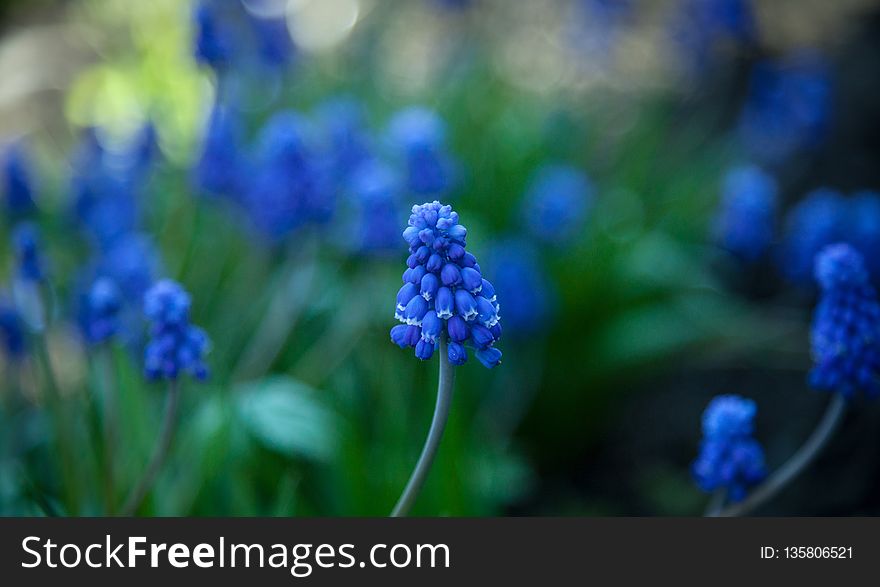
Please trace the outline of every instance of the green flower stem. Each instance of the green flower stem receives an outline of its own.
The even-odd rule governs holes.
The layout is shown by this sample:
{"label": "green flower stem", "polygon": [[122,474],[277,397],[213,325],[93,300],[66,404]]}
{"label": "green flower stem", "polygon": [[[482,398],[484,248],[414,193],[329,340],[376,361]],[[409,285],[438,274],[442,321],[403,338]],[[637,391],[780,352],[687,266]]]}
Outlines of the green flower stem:
{"label": "green flower stem", "polygon": [[794,455],[763,483],[755,488],[746,499],[739,503],[730,505],[716,514],[722,517],[742,516],[752,511],[772,498],[778,493],[811,464],[827,443],[840,423],[846,407],[846,400],[839,394],[835,394],[817,427],[801,448]]}
{"label": "green flower stem", "polygon": [[423,450],[406,486],[391,514],[392,517],[402,517],[407,515],[423,486],[439,446],[448,417],[453,393],[455,371],[447,356],[447,346],[445,338],[441,335],[438,348],[440,365],[437,400],[431,426]]}
{"label": "green flower stem", "polygon": [[115,375],[111,366],[112,360],[109,347],[103,345],[98,349],[94,358],[98,391],[100,395],[102,443],[102,469],[105,498],[105,507],[106,513],[112,515],[115,507],[115,483],[114,450],[118,436],[118,408],[116,399],[116,390],[114,389]]}
{"label": "green flower stem", "polygon": [[168,384],[168,390],[162,423],[158,439],[148,464],[140,480],[130,494],[120,511],[123,516],[133,516],[152,487],[157,476],[167,458],[172,442],[176,426],[178,407],[179,403],[180,387],[178,380],[171,380]]}
{"label": "green flower stem", "polygon": [[276,273],[268,303],[264,314],[251,338],[245,346],[245,350],[232,371],[231,377],[232,381],[242,381],[265,374],[282,351],[302,312],[305,308],[318,271],[315,239],[307,236],[304,241],[297,241],[301,246],[301,251],[291,253],[288,260]]}
{"label": "green flower stem", "polygon": [[57,432],[57,436],[55,440],[56,452],[63,478],[65,506],[69,515],[75,514],[79,503],[78,483],[74,456],[72,450],[74,446],[72,422],[69,414],[63,403],[62,397],[52,365],[46,337],[46,333],[44,329],[34,337],[34,348],[37,360],[45,381],[45,399]]}

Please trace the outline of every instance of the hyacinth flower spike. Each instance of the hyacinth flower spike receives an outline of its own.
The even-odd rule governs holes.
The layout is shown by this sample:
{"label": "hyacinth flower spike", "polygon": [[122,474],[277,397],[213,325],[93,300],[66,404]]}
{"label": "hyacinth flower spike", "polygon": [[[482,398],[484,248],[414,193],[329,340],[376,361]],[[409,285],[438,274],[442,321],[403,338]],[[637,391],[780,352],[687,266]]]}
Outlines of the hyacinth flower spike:
{"label": "hyacinth flower spike", "polygon": [[826,247],[817,254],[815,265],[815,276],[821,289],[821,297],[815,312],[811,332],[811,342],[814,365],[809,375],[809,385],[815,389],[833,394],[825,414],[807,441],[793,456],[762,484],[758,486],[742,502],[730,505],[718,514],[724,516],[734,516],[746,514],[775,496],[812,462],[828,442],[841,422],[849,399],[861,392],[870,399],[880,394],[880,304],[861,255],[848,244],[834,244]]}
{"label": "hyacinth flower spike", "polygon": [[702,427],[703,435],[698,456],[692,467],[693,476],[700,489],[714,495],[705,513],[709,516],[717,515],[727,498],[735,502],[743,499],[748,490],[766,477],[763,448],[753,437],[755,416],[757,409],[754,401],[734,395],[724,395],[713,398],[702,415]]}
{"label": "hyacinth flower spike", "polygon": [[437,401],[428,436],[416,466],[391,515],[395,517],[406,516],[424,484],[440,443],[450,410],[456,366],[466,364],[470,350],[485,367],[491,368],[501,363],[501,352],[494,346],[501,334],[499,307],[492,284],[484,279],[475,257],[465,250],[467,229],[459,223],[458,214],[449,206],[435,201],[413,207],[408,226],[403,232],[410,254],[403,276],[403,285],[397,295],[395,316],[401,323],[391,329],[391,341],[403,348],[412,347],[420,360],[429,360],[437,352],[440,362]]}
{"label": "hyacinth flower spike", "polygon": [[144,312],[151,324],[150,339],[145,350],[145,377],[150,381],[167,380],[168,390],[159,437],[144,473],[127,498],[121,510],[123,515],[130,516],[136,512],[151,488],[169,453],[175,430],[180,392],[180,376],[186,373],[198,381],[207,379],[208,371],[203,359],[211,344],[205,332],[190,323],[189,317],[191,302],[189,294],[176,282],[167,279],[157,282],[144,296]]}

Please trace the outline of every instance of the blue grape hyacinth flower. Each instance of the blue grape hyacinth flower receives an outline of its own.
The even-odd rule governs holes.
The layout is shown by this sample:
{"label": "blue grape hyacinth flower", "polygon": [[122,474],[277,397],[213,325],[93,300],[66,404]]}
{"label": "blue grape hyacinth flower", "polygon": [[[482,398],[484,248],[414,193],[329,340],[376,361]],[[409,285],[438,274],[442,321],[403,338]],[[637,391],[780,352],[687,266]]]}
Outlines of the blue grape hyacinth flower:
{"label": "blue grape hyacinth flower", "polygon": [[829,66],[820,55],[807,52],[796,54],[778,62],[764,62],[757,64],[753,70],[749,94],[739,120],[739,134],[745,148],[757,158],[771,164],[782,163],[797,152],[814,148],[821,144],[827,135],[832,108],[832,80]]}
{"label": "blue grape hyacinth flower", "polygon": [[217,8],[211,2],[201,1],[197,5],[193,13],[194,38],[193,43],[193,53],[197,62],[215,69],[219,69],[228,64],[232,55],[232,43],[229,33],[225,28],[217,13]]}
{"label": "blue grape hyacinth flower", "polygon": [[201,150],[193,171],[193,179],[200,192],[210,195],[239,199],[242,191],[244,159],[243,154],[243,130],[238,111],[233,107],[216,103],[208,118],[202,140]]}
{"label": "blue grape hyacinth flower", "polygon": [[409,246],[410,254],[403,277],[404,284],[397,294],[395,317],[402,323],[391,330],[391,340],[401,348],[412,347],[420,360],[431,359],[440,338],[448,340],[448,360],[454,365],[463,365],[468,359],[468,348],[472,351],[480,362],[489,369],[501,363],[501,352],[494,346],[501,336],[499,306],[493,285],[483,277],[477,259],[466,250],[467,229],[460,224],[458,215],[450,206],[435,202],[413,206],[408,226],[402,234]]}
{"label": "blue grape hyacinth flower", "polygon": [[256,44],[257,54],[261,63],[270,68],[283,68],[292,62],[296,54],[296,49],[291,36],[285,16],[256,16],[248,10],[247,14],[252,26],[253,32],[256,37]]}
{"label": "blue grape hyacinth flower", "polygon": [[714,229],[715,240],[721,247],[747,262],[757,261],[768,249],[773,240],[778,206],[778,187],[775,179],[756,166],[751,165],[734,168],[728,171],[723,180],[721,205],[715,220]]}
{"label": "blue grape hyacinth flower", "polygon": [[123,307],[124,300],[120,289],[111,279],[100,277],[94,281],[90,288],[82,296],[80,307],[80,324],[85,340],[91,344],[98,344],[113,338],[118,332],[120,325],[120,313]]}
{"label": "blue grape hyacinth flower", "polygon": [[321,223],[330,219],[335,209],[335,198],[329,182],[326,163],[316,148],[315,130],[307,119],[295,112],[279,112],[268,121],[261,131],[258,142],[254,176],[248,187],[246,198],[246,208],[255,227],[272,241],[282,240],[297,228],[309,223]]}
{"label": "blue grape hyacinth flower", "polygon": [[339,239],[347,248],[364,254],[380,255],[394,251],[398,246],[400,235],[398,223],[402,207],[402,196],[399,178],[391,167],[375,160],[360,165],[351,178],[343,213],[343,233]]}
{"label": "blue grape hyacinth flower", "polygon": [[362,165],[373,163],[375,146],[367,126],[365,107],[353,96],[335,96],[321,103],[315,111],[315,118],[321,130],[322,142],[330,160],[329,166],[338,186],[345,188],[352,177]]}
{"label": "blue grape hyacinth flower", "polygon": [[22,143],[16,142],[9,146],[4,154],[3,163],[3,191],[5,196],[7,212],[11,218],[19,218],[33,212],[35,207],[33,178],[29,159]]}
{"label": "blue grape hyacinth flower", "polygon": [[150,338],[145,350],[145,376],[150,380],[164,379],[175,380],[183,373],[188,373],[197,380],[205,380],[208,376],[208,369],[204,362],[204,358],[210,347],[210,342],[204,330],[190,324],[190,312],[191,300],[189,295],[180,284],[168,279],[157,282],[144,296],[144,313],[151,323]]}
{"label": "blue grape hyacinth flower", "polygon": [[399,111],[392,118],[389,124],[388,135],[392,150],[400,161],[405,172],[407,187],[412,193],[420,195],[440,195],[452,188],[455,164],[447,150],[447,131],[445,121],[434,111],[424,107],[413,106]]}
{"label": "blue grape hyacinth flower", "polygon": [[674,13],[670,32],[680,51],[681,60],[690,74],[701,74],[707,72],[714,59],[732,48],[748,45],[754,41],[757,35],[757,27],[754,13],[750,0],[687,0],[678,4],[679,8]]}
{"label": "blue grape hyacinth flower", "polygon": [[851,397],[860,391],[875,398],[880,390],[880,306],[875,289],[871,284],[862,256],[850,245],[841,243],[828,246],[817,255],[815,266],[815,276],[821,288],[821,296],[813,318],[811,341],[814,366],[809,375],[809,384],[816,389],[842,394],[845,397]]}
{"label": "blue grape hyacinth flower", "polygon": [[145,184],[143,180],[145,171],[143,158],[137,153],[140,147],[131,145],[120,151],[112,151],[104,146],[100,138],[98,129],[87,129],[73,158],[70,188],[72,193],[73,211],[84,234],[100,249],[107,248],[120,238],[136,229],[139,222],[141,191]]}
{"label": "blue grape hyacinth flower", "polygon": [[533,174],[528,184],[522,208],[525,225],[532,235],[543,242],[555,245],[561,245],[571,242],[580,232],[593,201],[594,189],[586,174],[572,166],[560,164],[545,164]]}
{"label": "blue grape hyacinth flower", "polygon": [[702,415],[702,429],[703,435],[698,456],[692,466],[692,472],[699,489],[711,493],[723,488],[731,501],[742,501],[749,488],[761,482],[767,475],[763,449],[753,437],[755,416],[757,409],[754,401],[735,395],[722,395],[713,398]]}
{"label": "blue grape hyacinth flower", "polygon": [[98,276],[111,279],[119,288],[121,293],[127,302],[140,306],[144,295],[161,272],[162,266],[161,256],[154,242],[149,236],[139,233],[129,233],[115,242],[111,247],[104,251],[98,256],[96,264],[96,272]]}

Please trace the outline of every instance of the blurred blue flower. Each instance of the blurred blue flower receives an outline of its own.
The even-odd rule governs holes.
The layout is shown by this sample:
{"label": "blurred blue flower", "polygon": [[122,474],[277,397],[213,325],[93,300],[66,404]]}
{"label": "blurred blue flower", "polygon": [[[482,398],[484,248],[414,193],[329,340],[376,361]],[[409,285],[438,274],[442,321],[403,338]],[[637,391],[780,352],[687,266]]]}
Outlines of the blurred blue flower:
{"label": "blurred blue flower", "polygon": [[861,255],[849,244],[833,244],[823,249],[816,258],[815,275],[821,289],[821,297],[813,318],[811,340],[814,366],[809,375],[810,385],[817,389],[837,393],[850,397],[860,391],[873,398],[880,390],[880,307],[875,290],[871,283]]}
{"label": "blurred blue flower", "polygon": [[783,163],[790,157],[800,151],[817,147],[823,142],[827,134],[831,112],[832,86],[830,67],[818,54],[802,53],[777,62],[762,62],[756,65],[752,73],[748,97],[740,117],[739,134],[744,147],[757,158],[771,164]]}
{"label": "blurred blue flower", "polygon": [[348,96],[338,96],[327,100],[320,104],[316,111],[316,119],[322,133],[330,159],[330,170],[338,186],[345,188],[350,177],[357,172],[359,167],[373,158],[374,149],[373,140],[367,128],[363,106],[356,98]]}
{"label": "blurred blue flower", "polygon": [[681,56],[689,72],[698,74],[705,72],[719,51],[733,46],[750,44],[756,40],[757,28],[751,0],[685,0],[674,15],[671,30],[673,38],[681,49]]}
{"label": "blurred blue flower", "polygon": [[75,214],[83,231],[98,248],[107,248],[117,239],[135,230],[138,226],[140,193],[145,183],[145,172],[142,146],[137,140],[116,151],[106,149],[99,138],[97,129],[87,129],[72,160],[71,190]]}
{"label": "blurred blue flower", "polygon": [[821,188],[810,193],[787,214],[779,260],[781,271],[788,280],[801,285],[812,283],[814,266],[816,254],[825,246],[843,239],[848,210],[846,200],[836,191],[826,188]]}
{"label": "blurred blue flower", "polygon": [[15,306],[4,298],[0,298],[0,343],[2,343],[2,349],[10,359],[19,359],[25,352],[26,348],[25,329],[25,325]]}
{"label": "blurred blue flower", "polygon": [[397,249],[400,236],[399,221],[403,209],[400,182],[392,168],[376,160],[365,163],[361,163],[353,174],[344,204],[341,224],[345,233],[340,236],[346,248],[370,254],[389,253]]}
{"label": "blurred blue flower", "polygon": [[414,106],[399,111],[391,119],[388,129],[388,138],[393,152],[405,170],[406,184],[409,191],[418,195],[441,195],[452,188],[455,164],[447,150],[446,124],[436,112],[424,107]]}
{"label": "blurred blue flower", "polygon": [[282,112],[275,115],[266,123],[259,136],[255,164],[256,168],[246,193],[246,205],[250,218],[259,231],[272,240],[281,240],[301,225],[312,222],[325,222],[331,218],[335,207],[335,199],[330,186],[325,162],[317,151],[314,142],[314,131],[306,119],[294,112]]}
{"label": "blurred blue flower", "polygon": [[739,501],[744,498],[749,488],[767,477],[763,451],[760,445],[752,436],[754,429],[754,419],[757,409],[753,401],[734,395],[723,395],[712,399],[702,416],[703,437],[698,456],[692,466],[692,472],[697,485],[702,491],[711,492],[724,488],[730,501]]}
{"label": "blurred blue flower", "polygon": [[3,190],[5,195],[7,212],[11,218],[16,219],[35,211],[34,189],[31,166],[24,145],[20,142],[15,142],[6,149],[3,160]]}
{"label": "blurred blue flower", "polygon": [[487,255],[485,265],[492,268],[494,288],[499,298],[504,300],[504,320],[505,332],[511,336],[524,339],[537,333],[548,329],[555,305],[555,294],[537,250],[532,243],[524,239],[507,239],[494,242]]}
{"label": "blurred blue flower", "polygon": [[433,354],[440,337],[448,338],[447,358],[453,365],[463,365],[469,357],[465,347],[473,349],[481,363],[488,368],[499,365],[502,353],[493,346],[501,336],[498,300],[492,284],[484,279],[475,257],[465,250],[467,229],[459,223],[458,214],[449,206],[435,201],[414,206],[403,236],[409,245],[410,254],[403,277],[404,284],[397,295],[395,316],[402,324],[391,328],[391,340],[401,348],[414,347],[416,356],[422,360],[429,360]]}
{"label": "blurred blue flower", "polygon": [[217,8],[212,2],[199,1],[193,14],[194,40],[193,52],[197,62],[215,69],[219,69],[227,65],[232,56],[233,44],[230,33],[224,26],[217,12]]}
{"label": "blurred blue flower", "polygon": [[139,233],[129,233],[120,238],[109,247],[98,255],[95,272],[97,278],[103,277],[109,279],[118,287],[126,301],[139,306],[146,291],[152,284],[161,271],[161,261],[159,253],[150,237]]}
{"label": "blurred blue flower", "polygon": [[45,267],[41,249],[39,232],[35,224],[24,222],[15,227],[12,234],[13,249],[16,261],[17,273],[22,280],[30,282],[39,282],[45,279]]}
{"label": "blurred blue flower", "polygon": [[97,344],[108,340],[116,335],[120,327],[120,315],[123,305],[122,293],[118,287],[111,279],[102,277],[94,281],[89,289],[81,297],[79,311],[79,322],[85,340],[91,344]]}
{"label": "blurred blue flower", "polygon": [[535,171],[528,182],[522,207],[522,213],[526,227],[533,236],[545,243],[557,245],[563,245],[575,239],[581,231],[594,197],[594,190],[591,182],[583,172],[571,166],[559,164],[545,164]]}
{"label": "blurred blue flower", "polygon": [[281,68],[290,64],[295,55],[295,47],[284,15],[277,17],[266,17],[256,16],[248,13],[256,38],[257,52],[262,63],[269,67],[276,68]]}
{"label": "blurred blue flower", "polygon": [[190,324],[189,317],[191,301],[189,295],[180,284],[166,279],[158,282],[147,291],[144,300],[144,313],[151,324],[149,341],[145,350],[145,376],[151,380],[162,379],[175,380],[184,372],[199,380],[207,379],[208,373],[203,357],[209,350],[210,342],[206,334],[201,329]]}
{"label": "blurred blue flower", "polygon": [[200,0],[193,14],[193,54],[197,62],[218,71],[233,67],[239,70],[251,69],[255,63],[275,70],[283,68],[291,63],[296,53],[294,43],[288,28],[285,14],[278,15],[254,9],[240,1],[218,0]]}
{"label": "blurred blue flower", "polygon": [[778,205],[778,187],[775,179],[756,166],[736,167],[728,171],[723,181],[721,205],[714,222],[714,233],[716,241],[721,247],[748,262],[755,262],[767,251],[773,239]]}
{"label": "blurred blue flower", "polygon": [[243,129],[239,114],[235,108],[218,104],[214,106],[209,117],[203,134],[201,150],[193,174],[196,185],[200,192],[215,196],[223,196],[236,200],[241,198],[245,162],[243,152]]}
{"label": "blurred blue flower", "polygon": [[752,438],[718,439],[706,438],[701,442],[699,454],[692,466],[692,472],[698,486],[702,491],[710,493],[720,489],[725,489],[730,500],[735,502],[743,500],[749,488],[761,482],[767,475],[763,450],[758,442]]}
{"label": "blurred blue flower", "polygon": [[754,430],[754,421],[757,411],[757,407],[754,401],[735,395],[719,395],[712,399],[702,415],[702,431],[704,436],[721,439],[753,435]]}

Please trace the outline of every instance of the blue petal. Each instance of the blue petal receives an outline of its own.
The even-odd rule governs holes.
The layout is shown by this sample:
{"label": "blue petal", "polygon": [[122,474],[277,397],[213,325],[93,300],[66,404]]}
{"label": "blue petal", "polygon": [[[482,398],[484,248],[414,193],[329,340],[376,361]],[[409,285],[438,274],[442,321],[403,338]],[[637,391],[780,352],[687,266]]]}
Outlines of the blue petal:
{"label": "blue petal", "polygon": [[406,228],[403,232],[403,237],[411,246],[415,247],[420,245],[421,243],[419,236],[419,229],[412,226]]}
{"label": "blue petal", "polygon": [[455,315],[448,319],[447,324],[447,330],[450,337],[453,341],[461,343],[468,339],[470,335],[469,329],[463,318],[461,316]]}
{"label": "blue petal", "polygon": [[470,292],[475,294],[481,291],[482,287],[482,277],[479,271],[473,268],[467,267],[461,269],[461,277],[464,287]]}
{"label": "blue petal", "polygon": [[457,289],[455,292],[455,304],[458,314],[468,321],[477,316],[476,302],[472,294],[462,289]]}
{"label": "blue petal", "polygon": [[419,288],[413,283],[408,282],[403,285],[398,292],[397,297],[397,309],[402,312],[411,299],[417,295],[419,295]]}
{"label": "blue petal", "polygon": [[421,337],[421,327],[414,325],[407,326],[403,341],[406,343],[406,346],[415,347]]}
{"label": "blue petal", "polygon": [[460,225],[461,224],[452,226],[447,230],[447,234],[449,235],[450,239],[454,240],[464,245],[467,234],[467,230],[464,226]]}
{"label": "blue petal", "polygon": [[423,337],[417,344],[415,348],[415,353],[417,357],[422,360],[429,360],[432,356],[435,349],[434,343],[427,341]]}
{"label": "blue petal", "polygon": [[454,303],[455,303],[452,291],[446,287],[440,287],[436,293],[435,308],[440,318],[448,319],[453,316]]}
{"label": "blue petal", "polygon": [[447,353],[449,361],[454,365],[459,366],[465,364],[468,358],[467,352],[464,346],[456,342],[450,342],[448,346]]}
{"label": "blue petal", "polygon": [[475,324],[471,326],[471,338],[475,346],[479,349],[483,349],[487,348],[495,342],[494,336],[488,328],[479,324]]}
{"label": "blue petal", "polygon": [[477,296],[476,301],[476,306],[478,314],[478,318],[481,323],[487,327],[491,327],[498,323],[498,316],[494,305],[485,298],[481,296]]}
{"label": "blue petal", "polygon": [[465,248],[461,245],[457,243],[453,243],[448,246],[447,250],[447,254],[450,259],[454,261],[459,261],[464,257],[465,253]]}
{"label": "blue petal", "polygon": [[441,256],[437,253],[430,254],[430,256],[426,264],[426,270],[430,272],[435,273],[439,272],[443,266],[443,260]]}
{"label": "blue petal", "polygon": [[437,315],[435,311],[428,311],[422,321],[422,331],[421,338],[433,343],[442,330],[443,326],[443,321]]}
{"label": "blue petal", "polygon": [[397,345],[401,348],[407,347],[408,345],[405,339],[406,332],[409,327],[405,325],[401,324],[393,327],[390,332],[391,339],[393,343]]}
{"label": "blue petal", "polygon": [[462,281],[462,276],[461,271],[457,265],[453,263],[446,263],[443,268],[440,275],[444,285],[449,286],[454,286],[460,284]]}
{"label": "blue petal", "polygon": [[429,308],[428,302],[422,296],[414,296],[407,305],[404,312],[404,316],[407,324],[414,325],[421,325],[423,319]]}
{"label": "blue petal", "polygon": [[476,355],[479,361],[487,368],[492,368],[500,364],[502,355],[501,351],[493,347],[476,351]]}
{"label": "blue petal", "polygon": [[492,283],[485,279],[482,279],[482,285],[481,294],[491,302],[495,303],[496,299],[496,294],[495,289]]}

